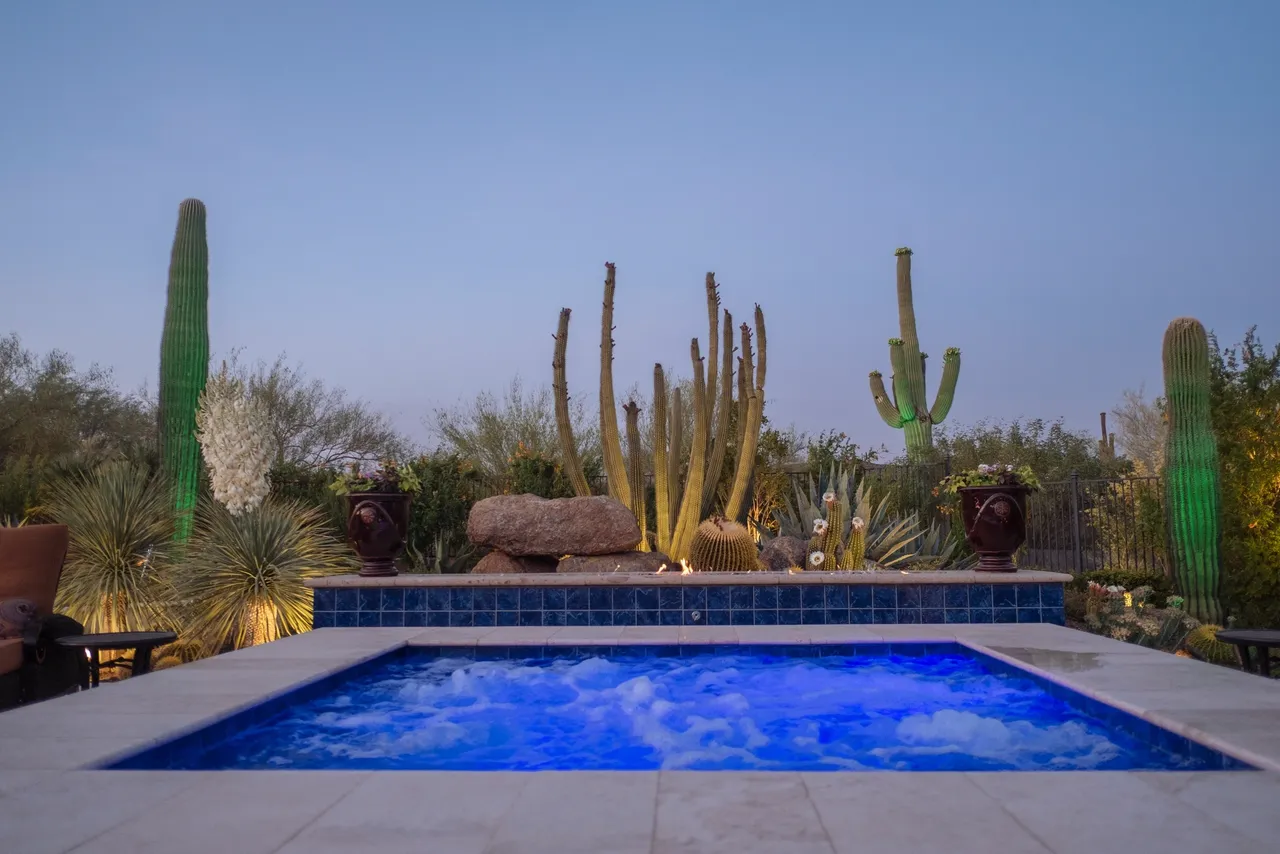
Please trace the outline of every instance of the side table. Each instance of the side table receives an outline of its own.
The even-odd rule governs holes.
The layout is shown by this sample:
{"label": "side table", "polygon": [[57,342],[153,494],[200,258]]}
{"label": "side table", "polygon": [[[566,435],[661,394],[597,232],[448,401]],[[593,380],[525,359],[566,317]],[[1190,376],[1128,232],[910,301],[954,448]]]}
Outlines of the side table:
{"label": "side table", "polygon": [[[100,667],[129,665],[132,677],[150,672],[152,651],[157,647],[174,642],[178,637],[175,632],[128,632],[88,634],[60,638],[55,642],[62,646],[87,651],[88,671],[82,681],[81,688],[98,687]],[[113,651],[134,650],[132,659],[114,659],[101,662],[99,653],[104,650]]]}
{"label": "side table", "polygon": [[1236,646],[1242,668],[1247,672],[1252,672],[1251,648],[1258,649],[1258,672],[1265,677],[1270,677],[1270,650],[1274,647],[1280,647],[1280,631],[1270,630],[1243,630],[1229,629],[1215,633],[1219,641],[1232,644]]}

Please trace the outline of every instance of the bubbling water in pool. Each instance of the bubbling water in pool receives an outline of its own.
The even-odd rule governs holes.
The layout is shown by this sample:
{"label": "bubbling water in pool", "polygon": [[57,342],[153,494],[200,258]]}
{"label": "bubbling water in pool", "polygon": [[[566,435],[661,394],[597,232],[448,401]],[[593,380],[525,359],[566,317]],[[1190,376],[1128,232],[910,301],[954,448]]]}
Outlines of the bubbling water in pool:
{"label": "bubbling water in pool", "polygon": [[972,657],[956,654],[794,658],[711,654],[673,658],[626,656],[527,660],[407,659],[387,666],[226,741],[210,753],[203,767],[236,767],[494,770],[600,769],[787,770],[1017,770],[1156,768],[1183,767],[1187,764],[1118,733],[1044,692],[1029,680],[991,673]]}

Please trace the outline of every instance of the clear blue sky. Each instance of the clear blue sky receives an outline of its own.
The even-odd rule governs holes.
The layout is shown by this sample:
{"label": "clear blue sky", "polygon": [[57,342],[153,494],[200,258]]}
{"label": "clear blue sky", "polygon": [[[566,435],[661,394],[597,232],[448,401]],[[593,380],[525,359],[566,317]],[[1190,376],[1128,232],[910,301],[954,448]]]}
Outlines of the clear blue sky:
{"label": "clear blue sky", "polygon": [[0,333],[17,330],[28,345],[114,366],[123,386],[155,385],[169,248],[179,200],[194,195],[209,205],[212,348],[270,359],[283,350],[313,373],[379,406],[420,437],[422,416],[522,374],[529,384],[549,383],[552,337],[560,306],[574,307],[569,379],[575,394],[595,397],[602,262],[618,262],[618,384],[649,383],[654,360],[686,373],[688,338],[705,334],[701,277],[716,270],[727,306],[742,320],[761,302],[769,327],[768,415],[811,431],[842,428],[864,443],[902,444],[874,413],[866,372],[889,367],[885,340],[896,333],[893,248],[914,247],[918,319],[926,351],[961,346],[964,360],[953,421],[1060,415],[1089,430],[1128,386],[1159,390],[1161,333],[1171,317],[1192,314],[1233,342],[1254,322],[1268,344],[1280,339],[1280,50],[1280,4],[1272,0],[836,2],[726,0],[382,2],[76,2],[0,3]]}

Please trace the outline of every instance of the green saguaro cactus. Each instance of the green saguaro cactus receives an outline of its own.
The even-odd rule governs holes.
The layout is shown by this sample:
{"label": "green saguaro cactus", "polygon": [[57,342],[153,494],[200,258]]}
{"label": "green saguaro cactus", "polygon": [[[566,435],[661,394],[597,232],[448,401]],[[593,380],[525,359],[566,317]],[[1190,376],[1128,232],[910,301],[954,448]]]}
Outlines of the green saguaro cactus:
{"label": "green saguaro cactus", "polygon": [[1220,579],[1221,515],[1220,475],[1217,446],[1211,423],[1209,347],[1206,331],[1197,319],[1183,317],[1170,322],[1163,339],[1163,364],[1168,421],[1164,470],[1169,537],[1176,576],[1189,614],[1203,622],[1220,623],[1222,615],[1218,597]]}
{"label": "green saguaro cactus", "polygon": [[900,336],[889,340],[892,375],[892,398],[887,394],[881,372],[870,372],[870,385],[877,411],[890,427],[903,429],[908,455],[916,458],[927,453],[933,446],[932,426],[943,422],[952,405],[960,368],[960,349],[952,347],[944,351],[943,371],[938,393],[932,408],[928,407],[925,364],[928,354],[921,353],[914,311],[911,272],[912,250],[903,246],[894,252],[897,259],[897,290]]}
{"label": "green saguaro cactus", "polygon": [[191,516],[196,504],[196,491],[200,470],[200,444],[196,437],[196,413],[209,371],[209,245],[205,230],[205,207],[199,199],[186,199],[178,208],[178,226],[173,236],[173,250],[169,258],[169,287],[164,312],[164,329],[160,337],[160,374],[159,407],[160,458],[173,493],[177,539],[184,542],[191,533]]}

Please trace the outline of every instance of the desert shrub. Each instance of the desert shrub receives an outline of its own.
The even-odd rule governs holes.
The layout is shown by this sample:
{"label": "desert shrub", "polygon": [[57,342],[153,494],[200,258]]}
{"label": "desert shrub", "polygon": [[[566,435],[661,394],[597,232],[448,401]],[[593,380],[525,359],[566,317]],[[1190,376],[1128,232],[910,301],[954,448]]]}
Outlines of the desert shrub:
{"label": "desert shrub", "polygon": [[486,491],[481,475],[470,463],[458,454],[439,453],[420,457],[409,464],[422,485],[411,506],[408,556],[414,569],[432,572],[465,572],[475,556],[466,539],[466,524],[471,507]]}
{"label": "desert shrub", "polygon": [[1280,346],[1271,352],[1264,349],[1250,329],[1239,348],[1220,349],[1214,340],[1211,364],[1213,425],[1218,438],[1222,476],[1223,532],[1222,555],[1223,564],[1222,597],[1227,609],[1244,626],[1252,628],[1280,628]]}
{"label": "desert shrub", "polygon": [[1172,585],[1168,578],[1162,574],[1137,570],[1117,569],[1104,569],[1083,574],[1074,578],[1069,585],[1070,589],[1077,591],[1085,591],[1089,583],[1093,582],[1103,587],[1119,586],[1130,592],[1146,586],[1152,589],[1148,602],[1152,607],[1165,608],[1168,599],[1174,592]]}
{"label": "desert shrub", "polygon": [[560,466],[554,459],[520,444],[510,459],[508,465],[506,491],[511,494],[531,494],[546,498],[571,497],[575,495],[572,485]]}
{"label": "desert shrub", "polygon": [[270,496],[280,502],[293,503],[320,510],[323,515],[325,527],[340,538],[344,538],[347,512],[347,504],[344,497],[337,494],[330,488],[336,475],[331,469],[285,462],[274,465],[269,472]]}

